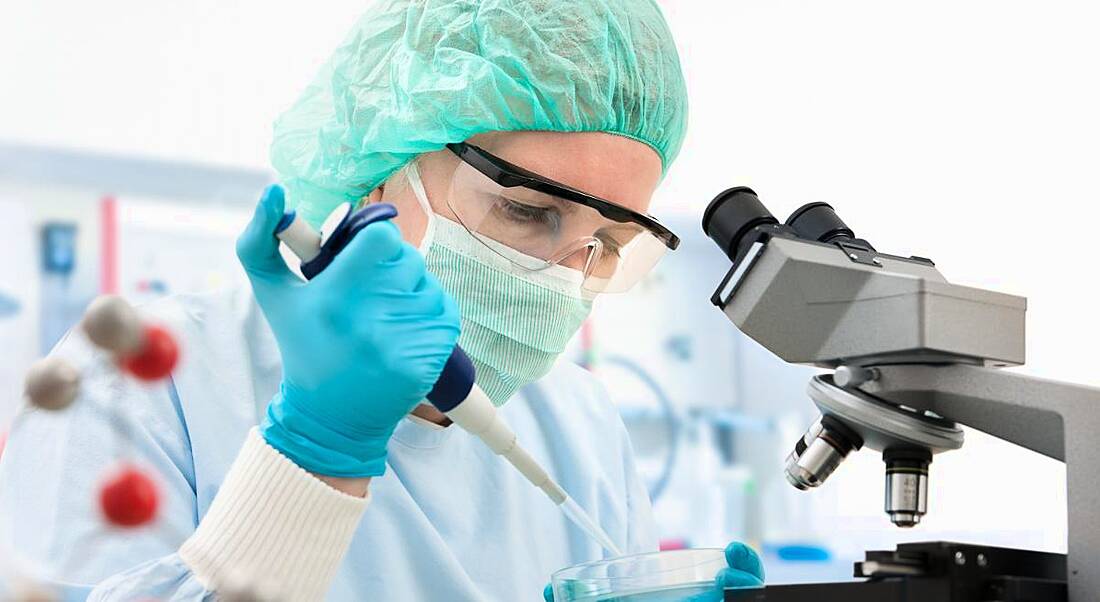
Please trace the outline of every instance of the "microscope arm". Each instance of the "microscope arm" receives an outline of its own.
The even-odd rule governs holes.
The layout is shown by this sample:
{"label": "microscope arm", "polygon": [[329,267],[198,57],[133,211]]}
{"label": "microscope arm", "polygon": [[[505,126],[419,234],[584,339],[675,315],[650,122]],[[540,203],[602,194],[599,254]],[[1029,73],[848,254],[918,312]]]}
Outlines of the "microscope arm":
{"label": "microscope arm", "polygon": [[1090,600],[1100,589],[1100,572],[1095,569],[1100,550],[1100,389],[1046,380],[998,369],[963,365],[891,365],[878,367],[878,378],[861,386],[862,390],[881,399],[923,410],[930,410],[944,417],[1064,462],[1067,470],[1068,531],[1068,583],[1071,601]]}
{"label": "microscope arm", "polygon": [[1095,442],[1100,419],[1096,412],[1100,407],[1100,389],[1036,378],[1023,374],[992,368],[957,364],[943,366],[921,365],[891,365],[878,367],[879,379],[862,384],[862,390],[880,399],[922,410],[930,410],[947,418],[1061,461],[1066,461],[1066,439],[1069,433],[1064,433],[1063,419],[1095,422],[1086,432],[1089,442]]}

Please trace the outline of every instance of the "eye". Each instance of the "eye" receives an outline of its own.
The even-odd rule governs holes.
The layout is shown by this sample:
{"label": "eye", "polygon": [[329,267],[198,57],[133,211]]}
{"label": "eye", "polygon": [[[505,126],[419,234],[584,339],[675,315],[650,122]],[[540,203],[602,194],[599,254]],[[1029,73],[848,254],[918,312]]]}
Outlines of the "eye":
{"label": "eye", "polygon": [[630,245],[642,233],[635,227],[617,225],[609,227],[601,228],[594,236],[600,240],[604,247],[604,251],[605,255],[610,255],[616,258],[620,257],[624,249]]}
{"label": "eye", "polygon": [[556,208],[543,206],[532,205],[504,198],[500,198],[497,203],[498,210],[503,213],[505,218],[513,222],[526,225],[542,225],[557,228],[560,223],[561,218]]}
{"label": "eye", "polygon": [[597,237],[603,245],[603,252],[607,255],[618,258],[624,245],[612,236],[605,233],[597,233]]}

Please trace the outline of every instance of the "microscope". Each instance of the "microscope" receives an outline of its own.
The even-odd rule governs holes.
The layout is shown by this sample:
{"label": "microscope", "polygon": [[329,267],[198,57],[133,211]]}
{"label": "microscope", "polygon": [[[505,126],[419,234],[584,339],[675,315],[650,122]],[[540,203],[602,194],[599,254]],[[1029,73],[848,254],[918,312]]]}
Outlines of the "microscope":
{"label": "microscope", "polygon": [[721,192],[704,212],[703,230],[734,263],[711,299],[740,330],[783,360],[832,370],[811,379],[807,392],[821,416],[795,444],[783,467],[788,482],[802,490],[821,486],[847,456],[865,448],[880,453],[885,467],[884,511],[895,526],[911,529],[926,515],[930,467],[935,456],[964,446],[963,424],[1063,462],[1067,467],[1068,555],[949,542],[901,544],[893,551],[869,551],[855,566],[854,576],[865,581],[771,586],[724,593],[727,601],[750,602],[894,602],[1088,602],[1100,600],[1100,443],[1100,389],[1040,379],[1002,369],[1025,363],[1025,298],[948,283],[929,258],[887,255],[853,233],[828,203],[808,203],[780,224],[750,188],[738,187]]}

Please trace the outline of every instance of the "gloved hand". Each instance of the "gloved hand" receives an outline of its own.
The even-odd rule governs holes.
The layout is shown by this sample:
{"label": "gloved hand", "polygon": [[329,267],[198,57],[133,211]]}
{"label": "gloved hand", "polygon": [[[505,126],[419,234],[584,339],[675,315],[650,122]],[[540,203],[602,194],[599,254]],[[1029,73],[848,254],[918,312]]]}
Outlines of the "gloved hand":
{"label": "gloved hand", "polygon": [[284,211],[284,190],[275,184],[264,191],[253,218],[237,242],[237,254],[249,278],[256,298],[275,336],[282,359],[284,373],[279,392],[269,404],[261,430],[266,441],[304,469],[321,475],[341,477],[377,476],[384,473],[387,443],[398,422],[414,408],[432,388],[457,341],[460,326],[457,306],[425,268],[420,252],[403,241],[397,228],[387,220],[365,227],[320,275],[306,283],[290,271],[280,255],[274,231]]}
{"label": "gloved hand", "polygon": [[761,587],[764,583],[765,573],[762,561],[757,553],[750,547],[740,542],[730,542],[725,549],[725,555],[728,566],[720,571],[716,579],[716,584],[721,588]]}
{"label": "gloved hand", "polygon": [[[762,561],[752,548],[740,542],[732,542],[725,548],[725,555],[728,566],[720,570],[715,579],[715,591],[693,595],[682,602],[718,602],[723,599],[722,591],[727,588],[740,588],[759,587],[763,586],[764,572]],[[543,592],[545,602],[554,602],[552,584],[547,584]]]}

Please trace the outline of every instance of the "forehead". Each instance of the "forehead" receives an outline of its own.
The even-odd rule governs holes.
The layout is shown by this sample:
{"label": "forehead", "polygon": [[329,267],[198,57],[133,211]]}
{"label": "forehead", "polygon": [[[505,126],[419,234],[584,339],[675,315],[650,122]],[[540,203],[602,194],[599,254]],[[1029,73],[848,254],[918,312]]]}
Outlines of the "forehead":
{"label": "forehead", "polygon": [[603,198],[642,213],[647,211],[661,174],[661,161],[656,152],[646,144],[624,137],[612,134],[593,132],[499,132],[476,136],[469,141],[512,163],[597,197]]}

